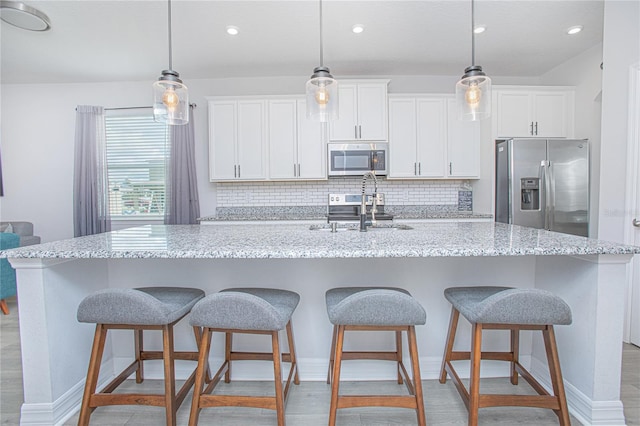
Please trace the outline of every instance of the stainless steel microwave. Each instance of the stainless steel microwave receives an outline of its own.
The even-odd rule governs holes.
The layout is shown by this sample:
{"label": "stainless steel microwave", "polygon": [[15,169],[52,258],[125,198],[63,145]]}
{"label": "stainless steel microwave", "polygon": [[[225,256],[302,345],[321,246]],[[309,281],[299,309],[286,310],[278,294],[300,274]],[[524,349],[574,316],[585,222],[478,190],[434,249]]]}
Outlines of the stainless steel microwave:
{"label": "stainless steel microwave", "polygon": [[329,176],[361,175],[367,171],[374,171],[376,175],[387,175],[388,149],[388,143],[328,143],[328,172]]}

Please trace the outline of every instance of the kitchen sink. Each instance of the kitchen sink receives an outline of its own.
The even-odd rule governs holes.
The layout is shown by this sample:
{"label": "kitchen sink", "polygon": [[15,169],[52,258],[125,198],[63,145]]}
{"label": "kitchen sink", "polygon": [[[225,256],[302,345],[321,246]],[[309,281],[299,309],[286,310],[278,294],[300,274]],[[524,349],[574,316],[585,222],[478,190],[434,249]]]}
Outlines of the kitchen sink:
{"label": "kitchen sink", "polygon": [[[404,224],[395,224],[377,223],[379,224],[367,226],[367,231],[372,231],[376,232],[381,231],[406,230],[410,230],[414,228]],[[359,224],[355,223],[353,224],[341,224],[337,226],[333,232],[354,231],[359,231]],[[319,225],[312,225],[308,228],[311,230],[316,231],[332,232],[332,228],[330,224],[323,224]]]}

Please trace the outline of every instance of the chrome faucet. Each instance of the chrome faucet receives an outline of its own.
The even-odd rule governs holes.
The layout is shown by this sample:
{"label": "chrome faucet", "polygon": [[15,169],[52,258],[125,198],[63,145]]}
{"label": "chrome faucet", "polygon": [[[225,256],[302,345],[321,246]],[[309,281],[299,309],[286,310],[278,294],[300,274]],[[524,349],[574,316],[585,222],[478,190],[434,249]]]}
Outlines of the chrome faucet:
{"label": "chrome faucet", "polygon": [[362,196],[360,214],[360,232],[366,232],[366,219],[367,215],[366,206],[366,196],[365,192],[367,179],[372,177],[374,184],[374,191],[372,199],[372,204],[371,213],[372,217],[371,224],[374,225],[376,224],[375,214],[377,213],[377,179],[375,173],[371,171],[364,172],[362,183]]}

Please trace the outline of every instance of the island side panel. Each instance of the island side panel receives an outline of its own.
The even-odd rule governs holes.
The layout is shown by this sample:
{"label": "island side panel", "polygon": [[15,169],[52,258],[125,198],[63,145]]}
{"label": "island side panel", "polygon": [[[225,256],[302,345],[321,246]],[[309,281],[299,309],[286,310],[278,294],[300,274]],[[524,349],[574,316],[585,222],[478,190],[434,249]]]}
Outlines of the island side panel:
{"label": "island side panel", "polygon": [[[565,382],[568,402],[574,416],[586,424],[624,425],[625,421],[620,396],[620,382],[622,351],[622,337],[627,268],[631,255],[573,256],[541,256],[537,258],[536,273],[536,287],[551,291],[563,298],[571,306],[573,319],[571,326],[555,326],[561,366]],[[542,339],[535,337],[534,342],[532,366],[534,375],[550,387],[547,364]]]}

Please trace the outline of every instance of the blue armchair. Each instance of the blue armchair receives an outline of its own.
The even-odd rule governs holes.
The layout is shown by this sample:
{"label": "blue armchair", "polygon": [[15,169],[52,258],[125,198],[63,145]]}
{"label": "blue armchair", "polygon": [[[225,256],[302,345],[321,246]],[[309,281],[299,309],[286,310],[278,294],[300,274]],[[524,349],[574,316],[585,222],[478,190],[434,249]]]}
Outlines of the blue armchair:
{"label": "blue armchair", "polygon": [[[4,259],[0,259],[0,309],[4,315],[9,314],[9,310],[5,301],[5,298],[13,296],[17,294],[16,283],[16,273],[9,263],[8,260],[3,258]],[[0,232],[0,250],[15,248],[20,245],[20,236],[13,233]]]}

